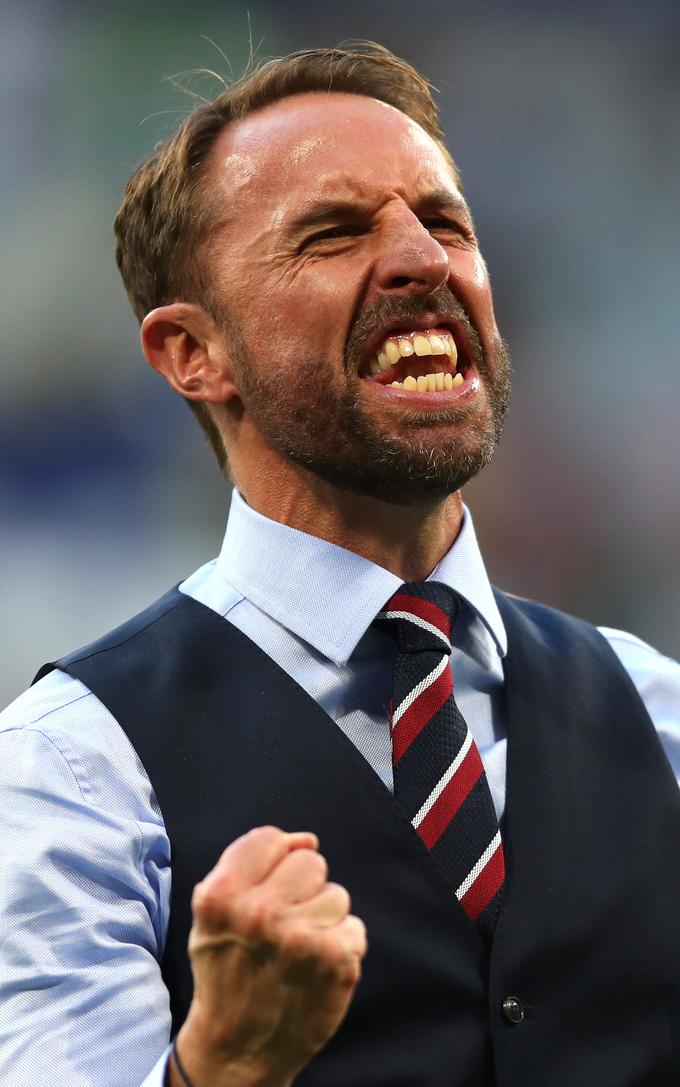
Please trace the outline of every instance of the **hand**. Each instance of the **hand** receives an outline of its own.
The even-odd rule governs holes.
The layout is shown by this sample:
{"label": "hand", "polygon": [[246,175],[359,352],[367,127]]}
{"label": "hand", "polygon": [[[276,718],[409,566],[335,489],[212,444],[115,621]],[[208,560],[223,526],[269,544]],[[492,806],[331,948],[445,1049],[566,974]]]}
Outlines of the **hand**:
{"label": "hand", "polygon": [[213,870],[195,888],[192,901],[193,924],[188,945],[194,979],[194,997],[187,1019],[178,1036],[177,1045],[183,1066],[196,1087],[285,1087],[335,1032],[346,1013],[360,975],[360,964],[367,948],[364,924],[350,913],[350,897],[343,887],[327,882],[327,864],[318,851],[318,840],[312,833],[286,833],[274,827],[260,827],[238,839],[227,848]]}

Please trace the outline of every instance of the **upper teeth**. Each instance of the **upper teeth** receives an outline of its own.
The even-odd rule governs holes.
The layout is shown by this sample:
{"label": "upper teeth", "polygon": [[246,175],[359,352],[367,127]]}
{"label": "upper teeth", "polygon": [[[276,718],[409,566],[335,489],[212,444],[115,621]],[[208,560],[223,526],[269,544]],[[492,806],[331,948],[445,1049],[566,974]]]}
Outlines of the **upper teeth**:
{"label": "upper teeth", "polygon": [[458,355],[455,342],[450,332],[425,330],[420,332],[402,333],[389,336],[384,340],[381,348],[376,357],[372,359],[368,369],[372,377],[396,364],[401,357],[435,355],[447,355],[454,371],[456,366]]}

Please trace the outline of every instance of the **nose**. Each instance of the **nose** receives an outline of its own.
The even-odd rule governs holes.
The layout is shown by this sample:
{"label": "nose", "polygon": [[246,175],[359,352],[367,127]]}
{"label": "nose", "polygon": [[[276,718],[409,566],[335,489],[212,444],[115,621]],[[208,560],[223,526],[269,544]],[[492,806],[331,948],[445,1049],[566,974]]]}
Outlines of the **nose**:
{"label": "nose", "polygon": [[381,255],[377,263],[376,274],[379,287],[385,292],[399,292],[407,295],[430,293],[447,281],[450,269],[448,253],[432,236],[421,221],[410,210],[407,215],[401,215],[395,218],[381,240]]}

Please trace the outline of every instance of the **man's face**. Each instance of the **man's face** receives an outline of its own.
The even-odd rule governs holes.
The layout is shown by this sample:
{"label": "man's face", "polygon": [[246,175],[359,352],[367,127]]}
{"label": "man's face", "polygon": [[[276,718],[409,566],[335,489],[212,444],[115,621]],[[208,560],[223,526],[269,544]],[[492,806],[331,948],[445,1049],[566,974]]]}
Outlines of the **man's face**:
{"label": "man's face", "polygon": [[208,246],[209,273],[217,313],[232,362],[238,395],[262,439],[283,456],[338,486],[398,503],[428,502],[453,492],[490,459],[508,399],[508,359],[496,326],[487,271],[476,242],[470,213],[437,143],[404,114],[377,100],[349,94],[305,94],[281,100],[225,130],[213,149],[207,181],[219,215],[223,206],[226,220]]}

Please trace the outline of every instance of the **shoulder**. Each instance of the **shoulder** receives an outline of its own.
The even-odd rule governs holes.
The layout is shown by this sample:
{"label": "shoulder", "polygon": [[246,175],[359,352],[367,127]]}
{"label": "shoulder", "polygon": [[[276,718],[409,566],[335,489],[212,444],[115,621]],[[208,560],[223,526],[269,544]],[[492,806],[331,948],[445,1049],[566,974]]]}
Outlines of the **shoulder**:
{"label": "shoulder", "polygon": [[602,635],[596,626],[586,621],[548,605],[494,588],[494,595],[506,627],[509,639],[523,634],[548,651],[570,653],[589,649],[616,664],[615,659]]}
{"label": "shoulder", "polygon": [[[616,672],[622,677],[624,685],[638,696],[652,723],[677,779],[680,784],[680,664],[657,650],[632,634],[606,627],[600,627],[540,603],[494,590],[512,644],[513,632],[527,636],[534,651],[542,650],[565,662],[577,659],[585,669],[582,673],[591,683],[594,675],[598,678],[597,689],[603,691],[598,677],[610,676],[619,688]],[[594,663],[597,668],[596,674],[591,670]]]}
{"label": "shoulder", "polygon": [[598,630],[606,640],[631,678],[652,717],[659,729],[674,730],[680,746],[680,663],[660,652],[633,634],[601,626]]}
{"label": "shoulder", "polygon": [[600,647],[605,654],[619,663],[630,677],[641,694],[659,685],[673,692],[677,701],[680,695],[680,663],[666,656],[633,634],[604,626],[597,626],[587,621],[539,602],[494,589],[494,593],[505,620],[518,621],[537,630],[546,638],[565,641],[584,641],[594,647]]}
{"label": "shoulder", "polygon": [[680,785],[680,663],[666,656],[634,635],[618,630],[602,627],[600,631],[630,677],[648,712],[677,781]]}
{"label": "shoulder", "polygon": [[10,786],[20,791],[27,788],[32,778],[47,788],[58,781],[65,794],[72,793],[74,801],[121,818],[161,824],[161,819],[149,782],[124,731],[103,703],[79,680],[56,669],[45,675],[0,713],[0,759],[5,765]]}
{"label": "shoulder", "polygon": [[87,739],[88,733],[95,737],[107,723],[107,712],[85,685],[56,669],[47,673],[19,696],[0,713],[0,736],[7,737],[14,733],[25,734],[32,732],[41,734],[51,741],[57,749],[67,750],[76,739]]}
{"label": "shoulder", "polygon": [[598,630],[608,643],[629,672],[634,671],[644,680],[656,676],[663,677],[680,691],[680,663],[669,657],[635,635],[631,633],[599,625]]}

